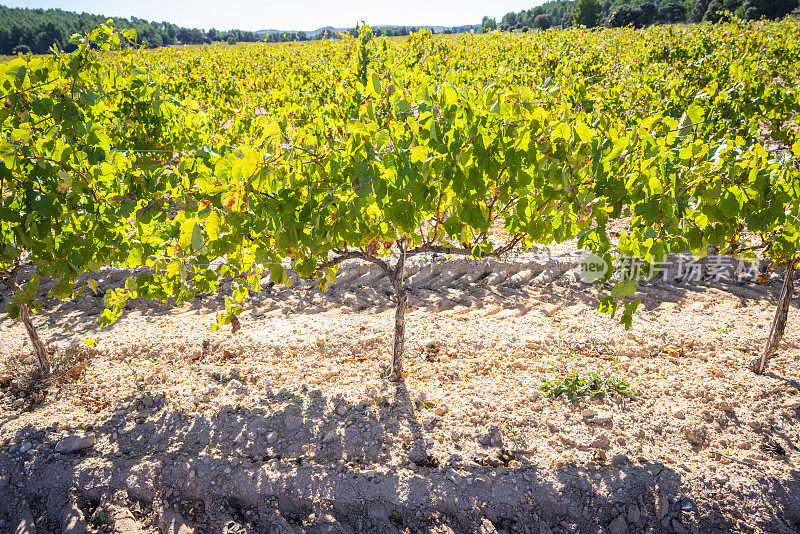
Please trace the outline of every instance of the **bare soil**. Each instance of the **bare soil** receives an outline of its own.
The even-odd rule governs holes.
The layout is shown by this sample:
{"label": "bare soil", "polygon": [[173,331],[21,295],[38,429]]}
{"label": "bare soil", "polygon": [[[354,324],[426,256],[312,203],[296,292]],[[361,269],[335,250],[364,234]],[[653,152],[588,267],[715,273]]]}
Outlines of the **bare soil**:
{"label": "bare soil", "polygon": [[[386,382],[379,376],[390,355],[394,311],[390,286],[375,267],[355,262],[343,265],[336,285],[325,294],[297,276],[292,287],[272,286],[246,301],[240,331],[210,331],[222,297],[210,294],[178,307],[135,301],[119,322],[107,329],[96,326],[103,299],[90,293],[35,316],[38,328],[58,363],[58,375],[43,385],[27,379],[32,362],[24,327],[5,318],[0,321],[0,355],[7,368],[0,381],[0,531],[12,531],[26,520],[41,532],[504,532],[508,533],[625,532],[797,532],[800,527],[800,383],[800,326],[794,301],[784,340],[765,377],[752,374],[745,365],[764,345],[780,288],[781,272],[772,273],[761,284],[725,282],[644,282],[635,296],[643,301],[630,332],[597,311],[598,288],[577,280],[574,249],[544,248],[506,260],[476,262],[429,257],[408,265],[407,377],[403,383]],[[604,397],[550,398],[540,385],[557,378],[559,367],[626,380],[632,393]],[[58,441],[74,434],[94,434],[96,443],[75,453],[55,453]],[[121,284],[130,272],[112,269],[97,274],[101,293]],[[96,349],[83,344],[86,336],[97,339]]]}

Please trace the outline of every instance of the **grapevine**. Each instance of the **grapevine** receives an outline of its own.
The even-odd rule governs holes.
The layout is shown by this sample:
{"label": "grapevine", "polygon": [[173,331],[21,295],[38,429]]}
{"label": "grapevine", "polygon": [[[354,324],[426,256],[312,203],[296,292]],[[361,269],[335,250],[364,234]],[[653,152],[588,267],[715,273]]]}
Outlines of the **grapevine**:
{"label": "grapevine", "polygon": [[[2,67],[3,210],[0,216],[2,267],[12,280],[23,261],[35,266],[35,273],[17,292],[9,314],[37,308],[37,285],[42,278],[58,280],[56,297],[73,295],[75,278],[81,274],[110,264],[147,268],[123,287],[107,294],[103,325],[119,318],[129,297],[181,301],[218,289],[222,278],[233,282],[218,323],[228,325],[268,270],[274,283],[288,283],[287,268],[325,288],[334,285],[339,264],[356,259],[377,264],[391,281],[397,303],[391,377],[401,380],[406,304],[403,276],[406,259],[424,253],[458,254],[479,258],[571,239],[609,263],[603,282],[615,275],[614,254],[633,256],[650,265],[686,250],[703,257],[710,248],[753,260],[757,251],[787,269],[787,284],[762,361],[753,369],[762,373],[782,334],[797,254],[800,139],[796,122],[799,26],[796,20],[677,27],[471,35],[437,37],[424,30],[399,41],[374,36],[366,25],[337,41],[142,51],[124,45],[112,27],[99,29],[75,53],[14,60]],[[622,277],[601,295],[601,310],[614,313],[622,303],[621,323],[631,326],[638,280]],[[630,216],[631,228],[614,244],[607,231],[608,222]]]}

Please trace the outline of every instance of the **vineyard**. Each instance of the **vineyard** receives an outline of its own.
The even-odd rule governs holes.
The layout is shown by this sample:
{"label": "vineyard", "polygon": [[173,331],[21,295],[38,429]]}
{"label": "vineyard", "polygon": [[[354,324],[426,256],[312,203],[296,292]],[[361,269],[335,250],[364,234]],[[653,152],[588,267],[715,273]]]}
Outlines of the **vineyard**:
{"label": "vineyard", "polygon": [[406,38],[375,37],[367,26],[335,40],[146,50],[135,47],[136,33],[103,26],[84,38],[74,37],[75,52],[19,57],[0,65],[0,307],[0,481],[0,529],[21,532],[612,532],[796,532],[799,528],[800,350],[793,292],[800,234],[800,23],[789,20],[672,27],[435,36],[425,29]]}

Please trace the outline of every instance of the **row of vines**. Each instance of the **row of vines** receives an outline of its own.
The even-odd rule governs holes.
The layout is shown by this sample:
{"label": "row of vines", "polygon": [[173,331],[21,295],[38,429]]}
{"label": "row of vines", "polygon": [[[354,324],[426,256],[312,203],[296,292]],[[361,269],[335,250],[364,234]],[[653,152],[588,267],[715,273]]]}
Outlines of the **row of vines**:
{"label": "row of vines", "polygon": [[[325,287],[335,283],[337,267],[346,260],[376,263],[390,279],[398,300],[391,377],[402,378],[405,303],[404,264],[413,255],[432,252],[480,257],[503,254],[512,248],[572,239],[607,262],[606,281],[617,271],[614,286],[602,295],[601,311],[616,312],[628,326],[635,313],[637,279],[618,270],[615,255],[636,256],[646,265],[661,261],[669,253],[717,251],[747,258],[763,255],[788,271],[768,348],[752,368],[760,374],[780,337],[789,302],[800,229],[800,136],[798,132],[800,23],[787,21],[634,29],[439,36],[422,31],[404,39],[375,38],[368,29],[334,42],[241,45],[143,51],[131,45],[136,35],[104,26],[84,38],[74,37],[76,52],[14,59],[0,67],[0,272],[16,293],[7,313],[27,324],[41,372],[51,366],[29,316],[45,306],[36,299],[43,279],[58,280],[48,297],[63,299],[92,288],[92,280],[76,286],[82,274],[108,266],[149,267],[107,296],[102,324],[115,322],[130,297],[181,302],[218,289],[221,279],[233,280],[219,324],[229,323],[268,270],[275,283],[288,283],[287,267]],[[614,244],[605,229],[612,218],[632,217],[630,229]],[[34,275],[17,276],[28,265]]]}

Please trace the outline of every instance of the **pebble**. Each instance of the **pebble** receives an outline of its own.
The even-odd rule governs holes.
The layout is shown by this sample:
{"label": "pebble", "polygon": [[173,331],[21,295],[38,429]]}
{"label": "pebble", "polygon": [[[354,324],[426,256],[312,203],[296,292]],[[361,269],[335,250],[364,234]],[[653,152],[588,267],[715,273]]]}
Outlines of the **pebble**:
{"label": "pebble", "polygon": [[687,427],[683,429],[686,438],[691,444],[696,445],[702,445],[705,441],[705,435],[702,428],[693,428]]}
{"label": "pebble", "polygon": [[303,421],[301,417],[295,416],[290,416],[286,418],[285,423],[287,429],[295,429],[301,426]]}
{"label": "pebble", "polygon": [[625,534],[628,530],[627,524],[623,515],[618,515],[608,526],[609,534]]}
{"label": "pebble", "polygon": [[431,350],[440,349],[440,350],[444,348],[444,344],[440,341],[434,338],[430,338],[425,340],[424,340],[422,344],[425,349]]}
{"label": "pebble", "polygon": [[699,513],[699,510],[694,500],[688,497],[684,497],[680,502],[680,506],[682,511],[688,512]]}
{"label": "pebble", "polygon": [[452,468],[448,468],[446,472],[445,473],[445,477],[451,481],[456,484],[459,484],[461,481],[461,476]]}
{"label": "pebble", "polygon": [[491,437],[490,443],[495,446],[502,446],[503,444],[503,438],[501,433],[498,429],[498,431],[494,433]]}
{"label": "pebble", "polygon": [[29,442],[25,442],[20,446],[19,451],[20,453],[24,453],[29,451],[32,447],[32,444]]}
{"label": "pebble", "polygon": [[628,521],[634,524],[638,523],[641,517],[641,512],[638,506],[632,505],[628,507],[626,516]]}
{"label": "pebble", "polygon": [[333,534],[338,533],[342,534],[350,531],[350,529],[344,526],[333,516],[329,514],[323,514],[317,522],[317,527],[320,527],[320,531]]}
{"label": "pebble", "polygon": [[677,534],[688,534],[688,530],[676,519],[674,517],[671,521],[672,530]]}
{"label": "pebble", "polygon": [[273,431],[268,434],[267,435],[266,440],[268,445],[273,445],[277,442],[278,438],[278,436],[277,432]]}
{"label": "pebble", "polygon": [[611,440],[605,433],[601,433],[596,436],[595,440],[589,446],[593,448],[606,449],[610,446]]}
{"label": "pebble", "polygon": [[593,408],[588,408],[584,410],[583,409],[582,416],[587,419],[594,418],[599,413]]}
{"label": "pebble", "polygon": [[234,378],[229,381],[227,385],[230,389],[234,389],[236,390],[243,389],[244,387],[242,383],[242,382],[237,379]]}
{"label": "pebble", "polygon": [[68,454],[91,447],[96,443],[96,437],[94,433],[87,434],[77,434],[66,437],[60,440],[55,447],[55,452],[66,454]]}
{"label": "pebble", "polygon": [[484,518],[481,523],[477,531],[478,534],[498,534],[498,530],[496,528],[488,519]]}
{"label": "pebble", "polygon": [[476,476],[473,482],[474,486],[481,489],[490,489],[493,484],[492,478],[485,476]]}
{"label": "pebble", "polygon": [[669,510],[669,501],[667,495],[662,490],[658,490],[656,494],[655,507],[656,515],[659,520],[664,519],[666,515]]}
{"label": "pebble", "polygon": [[680,409],[675,409],[672,413],[675,418],[683,420],[686,417],[684,412]]}

